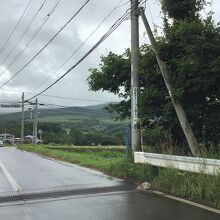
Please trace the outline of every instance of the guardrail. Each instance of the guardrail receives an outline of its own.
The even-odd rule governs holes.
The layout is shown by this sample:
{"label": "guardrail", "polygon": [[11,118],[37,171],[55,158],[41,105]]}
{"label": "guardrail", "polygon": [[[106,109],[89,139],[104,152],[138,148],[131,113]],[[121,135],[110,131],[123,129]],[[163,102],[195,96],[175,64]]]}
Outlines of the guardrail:
{"label": "guardrail", "polygon": [[199,173],[214,174],[220,173],[220,160],[211,159],[203,158],[188,157],[182,156],[169,155],[161,154],[149,153],[139,152],[135,152],[134,155],[134,159],[135,163],[139,163],[148,164],[155,166],[164,167],[170,167],[185,171],[194,172]]}

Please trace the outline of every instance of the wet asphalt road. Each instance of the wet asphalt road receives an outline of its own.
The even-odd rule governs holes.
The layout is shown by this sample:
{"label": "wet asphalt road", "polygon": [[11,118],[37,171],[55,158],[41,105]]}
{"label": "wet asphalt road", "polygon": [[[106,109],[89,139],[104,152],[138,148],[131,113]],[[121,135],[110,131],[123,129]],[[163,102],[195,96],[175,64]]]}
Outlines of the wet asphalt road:
{"label": "wet asphalt road", "polygon": [[[22,202],[18,204],[12,203],[0,204],[0,219],[7,220],[62,220],[67,220],[71,219],[82,220],[92,219],[97,220],[121,220],[125,219],[132,220],[167,220],[215,220],[220,219],[220,215],[212,213],[208,211],[155,195],[132,190],[130,191],[117,191],[110,193],[101,193],[63,197],[52,199],[37,200]],[[45,159],[34,154],[20,151],[13,148],[0,148],[0,161],[7,170],[7,176],[0,167],[0,196],[7,194],[15,194],[16,190],[10,177],[11,176],[16,183],[21,189],[19,193],[30,192],[45,192],[59,189],[81,189],[109,187],[124,184],[122,181],[111,178],[99,172],[73,165],[65,164],[52,160]]]}

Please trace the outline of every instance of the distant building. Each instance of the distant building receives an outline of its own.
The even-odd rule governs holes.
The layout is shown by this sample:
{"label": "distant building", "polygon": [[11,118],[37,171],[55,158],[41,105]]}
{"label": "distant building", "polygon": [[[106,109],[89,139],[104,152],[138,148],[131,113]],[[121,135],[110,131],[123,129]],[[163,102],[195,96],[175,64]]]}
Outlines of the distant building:
{"label": "distant building", "polygon": [[[28,135],[24,137],[24,143],[27,143],[28,144],[33,142],[34,136],[32,135]],[[36,143],[38,144],[43,143],[43,141],[37,138]]]}
{"label": "distant building", "polygon": [[5,134],[0,134],[0,136],[3,140],[4,143],[14,144],[14,142],[15,136],[11,134],[7,133],[3,133]]}
{"label": "distant building", "polygon": [[21,144],[21,138],[14,138],[14,143],[17,144]]}
{"label": "distant building", "polygon": [[26,144],[32,143],[34,137],[32,135],[28,135],[24,137],[24,143],[28,143]]}

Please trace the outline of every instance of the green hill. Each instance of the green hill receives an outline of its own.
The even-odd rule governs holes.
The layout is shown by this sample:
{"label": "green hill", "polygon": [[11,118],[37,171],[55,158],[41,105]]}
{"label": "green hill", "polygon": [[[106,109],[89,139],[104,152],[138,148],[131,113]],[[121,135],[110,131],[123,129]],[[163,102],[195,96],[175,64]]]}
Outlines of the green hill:
{"label": "green hill", "polygon": [[[54,124],[54,123],[58,125],[65,130],[68,131],[73,128],[76,128],[84,132],[94,132],[103,133],[107,135],[117,134],[124,132],[125,127],[127,123],[126,121],[114,121],[114,115],[109,113],[103,109],[107,104],[100,104],[102,105],[97,105],[82,107],[71,107],[63,108],[39,109],[39,115],[38,117],[39,127],[41,127],[41,124],[49,123],[47,124]],[[15,130],[11,128],[17,127],[17,130],[20,130],[21,112],[15,112],[17,113],[3,114],[0,115],[0,130],[6,129],[14,131]],[[29,124],[30,128],[33,120],[30,117],[30,111],[25,111],[25,124]],[[19,131],[15,132],[19,134]]]}

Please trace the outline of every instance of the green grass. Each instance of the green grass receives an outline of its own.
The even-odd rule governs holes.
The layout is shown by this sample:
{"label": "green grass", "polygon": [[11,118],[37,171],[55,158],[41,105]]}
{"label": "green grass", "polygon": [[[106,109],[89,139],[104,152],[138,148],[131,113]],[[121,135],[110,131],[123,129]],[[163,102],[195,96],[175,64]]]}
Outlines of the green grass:
{"label": "green grass", "polygon": [[117,161],[122,159],[125,155],[121,152],[102,151],[93,153],[94,152],[83,152],[85,151],[79,152],[82,147],[74,148],[79,150],[75,152],[72,152],[74,151],[69,152],[60,148],[54,149],[54,146],[49,146],[45,147],[40,145],[35,146],[29,145],[25,145],[23,146],[19,146],[19,149],[28,151],[38,153],[45,156],[51,157],[65,161],[72,163],[76,163],[81,165],[83,166],[95,168],[104,171],[110,171],[112,163],[116,163]]}
{"label": "green grass", "polygon": [[71,151],[62,150],[62,146],[54,149],[54,146],[48,146],[38,145],[36,146],[28,145],[19,146],[19,149],[34,152],[49,157],[58,159],[72,163],[76,163],[86,167],[94,168],[116,177],[135,183],[140,183],[146,181],[151,183],[153,187],[171,194],[198,201],[220,208],[220,174],[216,175],[197,174],[186,172],[181,172],[177,170],[169,168],[158,168],[145,164],[134,164],[132,158],[127,158],[125,152],[116,151],[113,147],[111,151],[104,148],[100,151],[95,150],[88,151],[81,147],[69,147]]}
{"label": "green grass", "polygon": [[68,152],[81,153],[104,152],[118,153],[116,152],[124,153],[125,151],[125,146],[107,146],[109,147],[103,146],[69,146],[65,145],[63,146],[45,146],[45,148],[47,148],[51,150],[60,150]]}
{"label": "green grass", "polygon": [[172,194],[190,199],[212,204],[219,208],[220,208],[220,175],[214,175],[198,174],[186,172],[180,172],[176,170],[171,168],[165,169],[160,169],[157,176],[153,179],[153,185],[159,189],[164,190]]}

